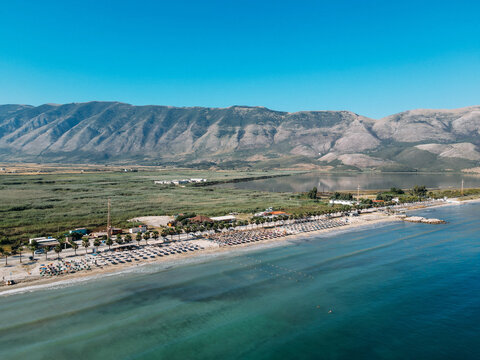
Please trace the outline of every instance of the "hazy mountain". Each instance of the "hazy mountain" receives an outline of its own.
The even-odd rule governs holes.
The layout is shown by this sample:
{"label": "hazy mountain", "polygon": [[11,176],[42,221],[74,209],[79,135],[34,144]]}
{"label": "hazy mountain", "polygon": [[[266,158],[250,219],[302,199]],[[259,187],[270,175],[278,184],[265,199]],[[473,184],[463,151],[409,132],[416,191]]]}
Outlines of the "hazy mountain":
{"label": "hazy mountain", "polygon": [[136,106],[115,102],[91,102],[59,105],[47,104],[36,107],[27,105],[0,105],[0,160],[83,162],[126,162],[231,167],[254,166],[258,167],[329,166],[353,168],[372,168],[396,170],[418,169],[422,170],[445,169],[460,169],[478,166],[480,162],[480,106],[451,110],[412,110],[376,120],[346,111],[305,111],[293,113],[274,111],[261,107],[234,106],[227,108],[181,108],[165,106]]}

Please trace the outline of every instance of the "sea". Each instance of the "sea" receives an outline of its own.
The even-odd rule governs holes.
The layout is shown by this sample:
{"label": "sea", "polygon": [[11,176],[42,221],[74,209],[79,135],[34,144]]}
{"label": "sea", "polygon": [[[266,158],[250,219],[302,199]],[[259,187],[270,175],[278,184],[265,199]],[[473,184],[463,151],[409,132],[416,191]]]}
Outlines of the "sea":
{"label": "sea", "polygon": [[480,359],[480,203],[424,209],[414,214],[447,220],[446,224],[434,225],[397,222],[372,225],[353,230],[293,239],[276,246],[212,256],[178,266],[149,265],[109,276],[6,293],[0,296],[0,359],[458,359]]}

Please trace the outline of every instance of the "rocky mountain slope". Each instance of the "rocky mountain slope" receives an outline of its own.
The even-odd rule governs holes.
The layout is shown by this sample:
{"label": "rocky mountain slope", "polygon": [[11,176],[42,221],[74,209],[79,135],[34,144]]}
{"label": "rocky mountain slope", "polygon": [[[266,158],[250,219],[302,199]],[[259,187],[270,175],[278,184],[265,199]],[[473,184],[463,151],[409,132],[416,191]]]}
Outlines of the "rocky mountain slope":
{"label": "rocky mountain slope", "polygon": [[234,106],[227,108],[182,108],[163,106],[136,106],[115,102],[91,102],[59,105],[47,104],[36,107],[27,105],[0,105],[0,160],[21,161],[100,162],[129,162],[133,163],[231,167],[293,167],[301,165],[347,168],[373,168],[385,170],[456,170],[478,166],[480,162],[480,106],[451,110],[412,110],[376,120],[346,111],[305,111],[293,113],[274,111],[261,107]]}

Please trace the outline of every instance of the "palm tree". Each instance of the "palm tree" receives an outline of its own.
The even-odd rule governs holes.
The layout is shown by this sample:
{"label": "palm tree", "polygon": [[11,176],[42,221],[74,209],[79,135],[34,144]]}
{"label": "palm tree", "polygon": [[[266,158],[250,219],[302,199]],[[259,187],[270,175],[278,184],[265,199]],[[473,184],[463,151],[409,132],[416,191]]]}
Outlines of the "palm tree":
{"label": "palm tree", "polygon": [[143,235],[143,239],[145,240],[146,244],[148,244],[148,239],[150,238],[150,234],[149,232],[145,232]]}
{"label": "palm tree", "polygon": [[35,252],[39,247],[38,241],[34,240],[29,244],[29,248],[32,252],[32,258],[34,261],[34,256]]}
{"label": "palm tree", "polygon": [[164,238],[166,238],[168,236],[169,232],[167,228],[163,228],[161,232],[161,236]]}
{"label": "palm tree", "polygon": [[113,241],[109,236],[106,241],[106,245],[110,246],[109,247],[109,251],[111,248],[112,243],[113,245]]}
{"label": "palm tree", "polygon": [[5,266],[7,266],[8,265],[7,260],[9,255],[10,257],[11,253],[7,251],[2,248],[2,252],[4,257],[5,257]]}
{"label": "palm tree", "polygon": [[66,241],[63,237],[59,237],[61,238],[57,238],[59,239],[57,240],[59,244],[61,247],[64,246],[65,246],[66,249]]}
{"label": "palm tree", "polygon": [[74,253],[76,257],[76,252],[78,248],[79,247],[77,243],[72,239],[69,243],[70,245],[74,250]]}
{"label": "palm tree", "polygon": [[121,235],[119,234],[117,234],[116,239],[116,243],[120,245],[123,243],[123,240]]}
{"label": "palm tree", "polygon": [[93,244],[95,248],[95,252],[99,253],[98,252],[98,248],[101,244],[100,240],[97,238],[96,238],[93,243]]}
{"label": "palm tree", "polygon": [[125,237],[125,242],[130,243],[132,240],[132,236],[129,234],[128,233]]}
{"label": "palm tree", "polygon": [[170,241],[173,241],[173,236],[176,232],[174,228],[169,228]]}
{"label": "palm tree", "polygon": [[45,246],[44,248],[45,254],[45,258],[47,261],[47,256],[49,250],[50,252],[50,247],[49,246]]}
{"label": "palm tree", "polygon": [[88,238],[83,238],[82,240],[82,244],[85,249],[87,255],[87,250],[90,245],[90,242]]}
{"label": "palm tree", "polygon": [[60,243],[56,245],[55,244],[54,250],[57,254],[57,259],[60,259],[60,256],[59,255],[62,250],[62,244]]}
{"label": "palm tree", "polygon": [[[0,254],[4,256],[7,256],[5,255],[6,251],[3,247],[0,247]],[[6,259],[6,266],[7,264],[7,257]]]}
{"label": "palm tree", "polygon": [[141,239],[142,241],[142,236],[140,232],[137,232],[135,239],[137,242],[139,246],[140,244]]}
{"label": "palm tree", "polygon": [[159,237],[159,232],[155,230],[155,231],[152,232],[153,235],[152,236],[154,240],[157,240]]}
{"label": "palm tree", "polygon": [[17,249],[19,256],[19,261],[21,264],[22,260],[22,251],[25,249],[21,246]]}

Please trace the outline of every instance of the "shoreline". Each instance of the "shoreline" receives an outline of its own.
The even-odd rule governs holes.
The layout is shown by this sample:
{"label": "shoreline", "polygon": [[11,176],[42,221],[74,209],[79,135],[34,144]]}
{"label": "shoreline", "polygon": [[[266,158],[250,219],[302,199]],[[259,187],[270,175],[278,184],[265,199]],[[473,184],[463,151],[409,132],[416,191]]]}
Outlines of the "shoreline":
{"label": "shoreline", "polygon": [[[101,276],[110,276],[126,272],[131,272],[148,265],[165,265],[165,269],[198,262],[208,261],[223,255],[230,255],[235,256],[250,251],[260,250],[269,247],[285,246],[286,242],[290,240],[313,237],[323,234],[333,235],[348,231],[353,231],[363,227],[367,227],[372,225],[385,224],[402,221],[402,219],[394,215],[388,215],[378,212],[362,215],[357,218],[348,218],[351,222],[343,226],[283,236],[276,238],[232,246],[212,246],[196,252],[171,256],[167,258],[157,258],[143,261],[140,263],[131,264],[127,263],[95,268],[87,271],[80,271],[73,274],[66,274],[53,277],[43,277],[39,275],[30,275],[19,280],[17,284],[9,286],[4,285],[0,287],[0,296],[6,296],[24,292],[65,285],[69,286],[79,282],[93,280]],[[422,207],[416,207],[408,208],[407,211],[410,211],[447,206],[460,205],[467,203],[480,202],[480,199],[471,199],[467,200],[433,205]],[[210,240],[190,240],[193,242],[205,242]],[[57,261],[53,259],[49,261]]]}

